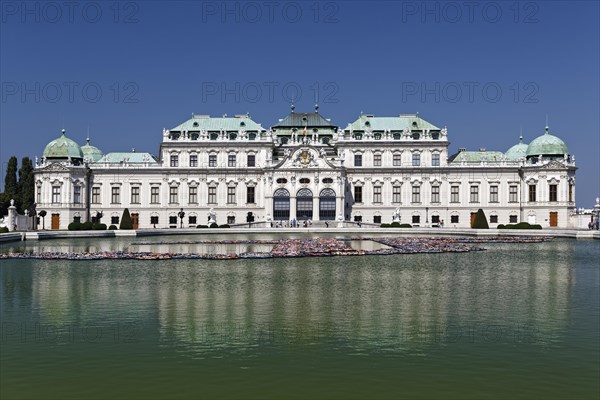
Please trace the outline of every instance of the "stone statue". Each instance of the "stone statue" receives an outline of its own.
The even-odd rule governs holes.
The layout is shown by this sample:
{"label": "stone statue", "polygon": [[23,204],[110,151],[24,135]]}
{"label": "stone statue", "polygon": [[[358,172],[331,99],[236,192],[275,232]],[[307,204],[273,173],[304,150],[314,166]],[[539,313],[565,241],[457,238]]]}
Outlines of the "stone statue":
{"label": "stone statue", "polygon": [[215,223],[216,223],[216,211],[215,213],[214,208],[210,208],[209,213],[209,219],[208,221],[209,225]]}
{"label": "stone statue", "polygon": [[14,206],[15,200],[13,199],[10,200],[10,205],[11,207]]}
{"label": "stone statue", "polygon": [[396,208],[393,214],[393,222],[400,222],[401,217],[400,214],[400,208]]}

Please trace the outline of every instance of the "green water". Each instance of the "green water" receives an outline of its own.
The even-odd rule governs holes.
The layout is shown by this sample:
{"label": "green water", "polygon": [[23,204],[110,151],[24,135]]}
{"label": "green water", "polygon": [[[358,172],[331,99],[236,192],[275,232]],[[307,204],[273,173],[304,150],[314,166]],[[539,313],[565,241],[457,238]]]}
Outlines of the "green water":
{"label": "green water", "polygon": [[[488,251],[465,254],[435,254],[323,258],[212,261],[200,260],[124,261],[4,260],[0,267],[0,291],[2,326],[0,364],[0,398],[259,398],[450,398],[597,399],[600,394],[600,320],[599,241],[556,240],[538,244],[487,244]],[[138,249],[129,239],[81,239],[4,244],[0,251],[33,250]],[[134,241],[198,240],[198,237],[154,238]]]}

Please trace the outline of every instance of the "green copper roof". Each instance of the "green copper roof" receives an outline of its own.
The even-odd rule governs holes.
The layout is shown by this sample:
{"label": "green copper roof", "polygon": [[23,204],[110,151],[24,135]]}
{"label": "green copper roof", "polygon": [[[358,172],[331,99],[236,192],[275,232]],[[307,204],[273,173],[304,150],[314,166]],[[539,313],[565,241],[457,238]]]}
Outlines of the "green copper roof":
{"label": "green copper roof", "polygon": [[491,162],[501,161],[504,155],[502,152],[494,151],[462,151],[449,158],[449,162],[480,162],[484,161]]}
{"label": "green copper roof", "polygon": [[48,158],[83,158],[83,154],[81,149],[79,145],[74,141],[66,137],[65,134],[66,131],[63,128],[61,137],[50,142],[45,148],[43,153],[43,157]]}
{"label": "green copper roof", "polygon": [[158,163],[154,156],[149,153],[145,152],[112,152],[106,154],[96,162],[101,163],[147,163],[153,164]]}
{"label": "green copper roof", "polygon": [[549,133],[548,127],[546,127],[545,133],[532,141],[529,145],[527,149],[526,156],[550,155],[561,155],[568,154],[568,149],[565,143],[559,138]]}
{"label": "green copper roof", "polygon": [[294,127],[298,128],[309,127],[323,127],[336,128],[337,126],[332,123],[317,112],[305,113],[299,113],[292,111],[290,114],[273,126],[274,129],[283,128],[290,128]]}
{"label": "green copper roof", "polygon": [[424,120],[417,115],[401,115],[397,117],[377,117],[369,115],[361,115],[358,119],[348,125],[346,130],[361,131],[367,130],[376,131],[383,131],[387,130],[392,131],[403,131],[404,129],[417,130],[440,130],[440,128]]}
{"label": "green copper roof", "polygon": [[90,145],[90,140],[88,137],[86,140],[86,145],[82,146],[81,145],[82,154],[83,152],[83,157],[91,162],[95,162],[102,158],[103,154],[97,147]]}
{"label": "green copper roof", "polygon": [[261,125],[252,120],[248,115],[232,117],[219,117],[215,118],[203,115],[194,115],[192,118],[173,128],[169,131],[203,131],[238,131],[242,130],[249,131],[262,131],[264,130]]}
{"label": "green copper roof", "polygon": [[516,161],[526,157],[526,154],[528,146],[527,144],[523,143],[523,138],[522,135],[520,138],[520,142],[509,149],[507,151],[505,154],[506,159],[510,161]]}

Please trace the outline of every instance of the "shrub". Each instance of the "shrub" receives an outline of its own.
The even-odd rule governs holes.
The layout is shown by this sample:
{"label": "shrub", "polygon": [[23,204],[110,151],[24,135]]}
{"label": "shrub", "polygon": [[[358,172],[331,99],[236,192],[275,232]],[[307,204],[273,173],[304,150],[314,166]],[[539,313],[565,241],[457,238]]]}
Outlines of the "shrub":
{"label": "shrub", "polygon": [[210,228],[218,228],[218,224],[216,223],[212,223],[211,225],[210,223]]}
{"label": "shrub", "polygon": [[93,224],[93,229],[96,230],[105,230],[107,229],[107,225],[102,223],[97,223]]}
{"label": "shrub", "polygon": [[223,225],[218,226],[221,228],[229,228],[231,227],[227,224],[223,224]]}
{"label": "shrub", "polygon": [[117,230],[117,226],[115,225],[110,225],[108,228],[108,230]]}
{"label": "shrub", "polygon": [[497,229],[505,229],[505,226],[503,224],[499,224],[498,226],[497,224]]}
{"label": "shrub", "polygon": [[405,224],[401,224],[400,223],[399,228],[412,228],[412,225],[407,223],[403,223]]}
{"label": "shrub", "polygon": [[385,223],[383,223],[379,226],[382,228],[388,228],[392,225]]}
{"label": "shrub", "polygon": [[540,230],[538,229],[543,229],[541,225],[538,224],[532,225],[526,222],[519,222],[521,223],[513,224],[507,224],[503,226],[503,228],[498,227],[498,229],[533,229]]}
{"label": "shrub", "polygon": [[73,222],[68,225],[68,230],[71,231],[77,231],[82,229],[82,224],[78,222]]}
{"label": "shrub", "polygon": [[538,224],[533,224],[535,225],[530,225],[530,228],[528,229],[542,229],[542,226]]}
{"label": "shrub", "polygon": [[472,225],[471,227],[474,229],[489,229],[489,226],[484,212],[482,209],[478,209]]}
{"label": "shrub", "polygon": [[0,233],[8,233],[9,231],[8,227],[0,227]]}
{"label": "shrub", "polygon": [[80,230],[90,230],[94,229],[93,227],[93,223],[91,221],[87,221],[83,223],[82,222]]}
{"label": "shrub", "polygon": [[133,229],[133,224],[128,208],[125,208],[122,215],[120,224],[119,229]]}
{"label": "shrub", "polygon": [[401,225],[399,222],[392,222],[390,225],[390,227],[394,228],[398,228],[402,226]]}
{"label": "shrub", "polygon": [[197,228],[208,228],[208,226],[206,225],[197,225],[196,229]]}

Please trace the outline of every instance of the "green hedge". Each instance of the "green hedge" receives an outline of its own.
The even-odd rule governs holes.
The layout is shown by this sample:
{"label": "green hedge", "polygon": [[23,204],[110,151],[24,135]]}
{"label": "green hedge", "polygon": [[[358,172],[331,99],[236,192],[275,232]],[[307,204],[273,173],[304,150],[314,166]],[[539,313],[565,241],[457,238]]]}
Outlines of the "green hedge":
{"label": "green hedge", "polygon": [[382,228],[389,228],[390,226],[390,224],[384,223],[383,223],[379,226]]}
{"label": "green hedge", "polygon": [[107,229],[107,225],[102,223],[97,223],[93,224],[93,229],[96,230],[105,230]]}
{"label": "green hedge", "polygon": [[412,225],[410,224],[404,223],[406,224],[401,224],[400,223],[399,228],[412,228]]}
{"label": "green hedge", "polygon": [[71,231],[77,231],[82,229],[82,224],[78,222],[73,222],[68,225],[68,230]]}
{"label": "green hedge", "polygon": [[513,224],[508,224],[504,225],[500,224],[497,227],[497,229],[532,229],[541,230],[542,226],[538,224],[533,224],[533,225],[526,222],[519,222],[521,223]]}
{"label": "green hedge", "polygon": [[88,221],[81,224],[81,230],[93,230],[93,223],[90,221]]}
{"label": "green hedge", "polygon": [[217,223],[212,223],[211,225],[210,223],[210,228],[217,228],[219,227]]}
{"label": "green hedge", "polygon": [[231,227],[227,224],[222,224],[224,225],[220,225],[219,228],[229,228]]}
{"label": "green hedge", "polygon": [[197,228],[208,228],[208,225],[197,225],[196,229]]}
{"label": "green hedge", "polygon": [[117,230],[117,226],[113,224],[114,225],[110,225],[108,228],[108,230]]}
{"label": "green hedge", "polygon": [[8,227],[0,227],[0,233],[8,233],[9,231]]}
{"label": "green hedge", "polygon": [[125,208],[122,215],[120,223],[119,229],[126,229],[128,230],[133,229],[133,222],[130,215],[128,208]]}

